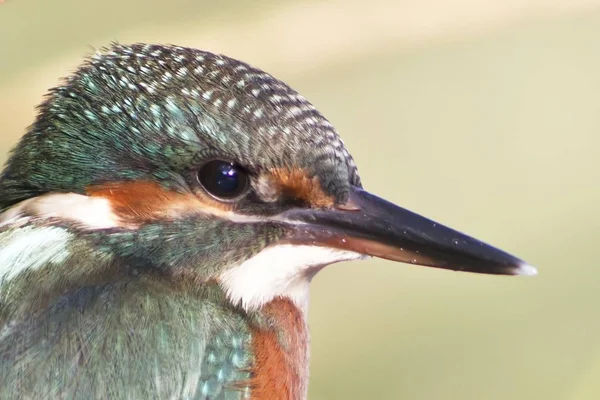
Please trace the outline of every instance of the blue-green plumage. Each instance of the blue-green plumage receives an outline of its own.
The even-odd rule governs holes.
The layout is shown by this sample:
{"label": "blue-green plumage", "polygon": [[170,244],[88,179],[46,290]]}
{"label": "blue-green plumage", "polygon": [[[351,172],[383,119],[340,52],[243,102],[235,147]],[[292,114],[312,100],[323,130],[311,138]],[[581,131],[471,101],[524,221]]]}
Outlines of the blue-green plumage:
{"label": "blue-green plumage", "polygon": [[57,297],[48,305],[44,304],[35,318],[13,323],[8,329],[10,334],[0,343],[0,351],[3,355],[1,379],[3,385],[3,399],[19,399],[24,397],[85,399],[121,398],[162,399],[171,397],[201,399],[242,399],[250,387],[228,387],[235,383],[249,381],[252,356],[250,350],[250,333],[243,313],[227,308],[218,289],[203,288],[204,293],[198,293],[191,288],[183,289],[176,284],[168,285],[147,276],[123,278],[116,282],[86,286]]}
{"label": "blue-green plumage", "polygon": [[[34,271],[28,271],[2,284],[0,295],[0,321],[6,322],[0,331],[0,384],[12,392],[2,392],[2,399],[17,399],[30,397],[54,399],[125,398],[163,399],[178,393],[179,398],[208,399],[239,399],[249,388],[227,387],[236,382],[248,381],[252,359],[248,318],[255,318],[243,310],[228,303],[217,283],[194,285],[179,277],[164,277],[172,272],[153,266],[150,260],[135,260],[127,255],[117,255],[111,248],[111,244],[97,245],[95,235],[72,235],[64,245],[66,254],[56,263],[51,259]],[[0,234],[0,240],[5,240],[10,231],[6,230]],[[32,223],[32,229],[47,229]]]}
{"label": "blue-green plumage", "polygon": [[218,157],[236,160],[246,167],[258,171],[275,167],[306,168],[313,174],[318,174],[323,185],[338,196],[347,195],[349,183],[358,184],[359,180],[354,163],[331,124],[305,99],[284,83],[263,72],[244,63],[227,57],[189,48],[149,45],[120,46],[114,45],[92,57],[60,86],[52,90],[47,100],[40,107],[40,115],[19,144],[0,181],[1,206],[6,207],[18,201],[50,191],[84,192],[86,186],[104,181],[139,179],[159,180],[165,186],[177,188],[184,183],[188,170],[206,158]]}
{"label": "blue-green plumage", "polygon": [[309,282],[324,265],[371,256],[441,268],[498,274],[533,274],[535,270],[515,257],[363,191],[354,162],[331,124],[307,101],[287,85],[264,72],[232,58],[188,48],[142,44],[129,46],[115,44],[90,58],[60,86],[54,89],[39,109],[38,117],[14,150],[0,178],[0,399],[165,399],[226,400],[306,399],[308,378],[308,337],[306,319]]}
{"label": "blue-green plumage", "polygon": [[[2,234],[8,236],[12,230],[47,229],[48,224],[59,231],[54,255],[35,267],[25,264],[13,279],[4,279],[0,293],[0,355],[0,386],[10,388],[14,397],[65,398],[168,398],[177,392],[176,398],[235,399],[249,396],[252,359],[248,321],[253,317],[238,305],[230,305],[216,280],[220,271],[247,259],[284,236],[283,228],[270,221],[242,224],[205,214],[205,210],[183,209],[180,216],[137,222],[135,228],[117,225],[104,229],[89,229],[80,223],[30,210],[21,215],[24,225],[5,223]],[[50,193],[85,193],[91,186],[124,182],[156,182],[160,189],[191,197],[196,189],[196,168],[210,158],[234,159],[256,175],[269,168],[310,164],[299,151],[290,152],[287,146],[320,136],[303,131],[301,117],[326,122],[320,114],[287,85],[246,64],[221,56],[187,48],[143,45],[127,46],[114,45],[91,58],[60,87],[52,90],[35,122],[20,142],[0,178],[0,209]],[[281,202],[261,203],[250,198],[234,206],[239,214],[271,214],[282,210]],[[340,190],[349,184],[346,177],[355,170],[341,155],[320,161],[333,176],[342,175]],[[275,132],[266,118],[285,117],[285,105],[292,101],[305,108]],[[153,207],[154,197],[140,199],[130,211],[135,220],[138,211]],[[3,242],[10,244],[16,240],[9,236]],[[44,232],[51,237],[58,232]]]}

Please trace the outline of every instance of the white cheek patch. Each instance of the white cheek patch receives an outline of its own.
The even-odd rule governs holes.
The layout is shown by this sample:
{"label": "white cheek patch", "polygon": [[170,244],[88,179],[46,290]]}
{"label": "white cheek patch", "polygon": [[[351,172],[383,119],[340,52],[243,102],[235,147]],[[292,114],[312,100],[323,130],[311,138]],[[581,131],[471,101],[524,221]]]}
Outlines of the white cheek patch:
{"label": "white cheek patch", "polygon": [[301,310],[306,311],[308,306],[309,290],[310,281],[316,272],[326,265],[338,262],[365,258],[362,254],[354,252],[314,246],[285,244],[268,247],[249,259],[238,265],[228,269],[220,275],[219,279],[230,300],[234,304],[241,304],[247,311],[256,310],[277,297],[285,297],[291,299]]}
{"label": "white cheek patch", "polygon": [[62,228],[56,227],[45,227],[25,226],[15,229],[10,229],[0,232],[0,283],[9,281],[17,276],[21,273],[27,270],[36,270],[50,263],[60,263],[65,261],[69,256],[68,245],[73,238],[72,234]]}
{"label": "white cheek patch", "polygon": [[57,219],[72,223],[81,229],[87,230],[104,229],[122,226],[118,219],[113,213],[109,202],[105,199],[97,198],[74,194],[49,194],[20,202],[0,215],[0,292],[4,285],[25,272],[38,270],[52,264],[58,265],[64,262],[71,256],[69,246],[75,236],[66,228],[41,224],[31,224],[31,220]]}
{"label": "white cheek patch", "polygon": [[16,222],[20,218],[26,216],[45,218],[54,218],[76,224],[79,228],[92,230],[116,228],[117,227],[124,227],[118,216],[114,214],[109,200],[104,198],[88,196],[70,193],[61,194],[58,193],[54,194],[49,194],[27,200],[20,203],[9,209],[0,215],[0,228],[4,225]]}

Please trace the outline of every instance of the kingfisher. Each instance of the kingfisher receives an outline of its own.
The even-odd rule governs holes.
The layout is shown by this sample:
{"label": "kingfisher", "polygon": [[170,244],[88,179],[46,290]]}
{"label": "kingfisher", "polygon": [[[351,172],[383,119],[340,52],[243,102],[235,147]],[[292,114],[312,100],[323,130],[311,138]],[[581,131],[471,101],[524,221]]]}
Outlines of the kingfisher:
{"label": "kingfisher", "polygon": [[309,348],[307,317],[310,282],[317,272],[329,264],[372,256],[405,263],[486,274],[533,275],[537,270],[512,255],[395,205],[364,190],[354,161],[332,124],[303,96],[266,72],[226,56],[190,48],[167,45],[113,43],[92,55],[58,87],[51,89],[32,124],[12,152],[0,177],[0,395],[1,399],[307,399]]}

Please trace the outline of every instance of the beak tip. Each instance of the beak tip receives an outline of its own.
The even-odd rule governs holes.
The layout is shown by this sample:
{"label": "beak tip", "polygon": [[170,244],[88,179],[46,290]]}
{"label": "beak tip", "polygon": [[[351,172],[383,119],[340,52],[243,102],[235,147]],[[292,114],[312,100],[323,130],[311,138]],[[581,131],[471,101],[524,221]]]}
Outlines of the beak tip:
{"label": "beak tip", "polygon": [[534,276],[538,274],[538,272],[536,268],[526,263],[521,263],[514,271],[514,275],[529,276]]}

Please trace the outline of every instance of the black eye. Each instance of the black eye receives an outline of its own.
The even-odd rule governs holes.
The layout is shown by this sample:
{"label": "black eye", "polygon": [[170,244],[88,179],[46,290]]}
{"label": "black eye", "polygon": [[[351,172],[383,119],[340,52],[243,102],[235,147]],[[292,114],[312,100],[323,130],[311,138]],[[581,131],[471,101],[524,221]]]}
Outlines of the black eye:
{"label": "black eye", "polygon": [[247,172],[241,167],[234,163],[218,160],[213,160],[203,165],[198,172],[198,181],[210,195],[222,200],[232,200],[244,193],[248,187],[249,180]]}

